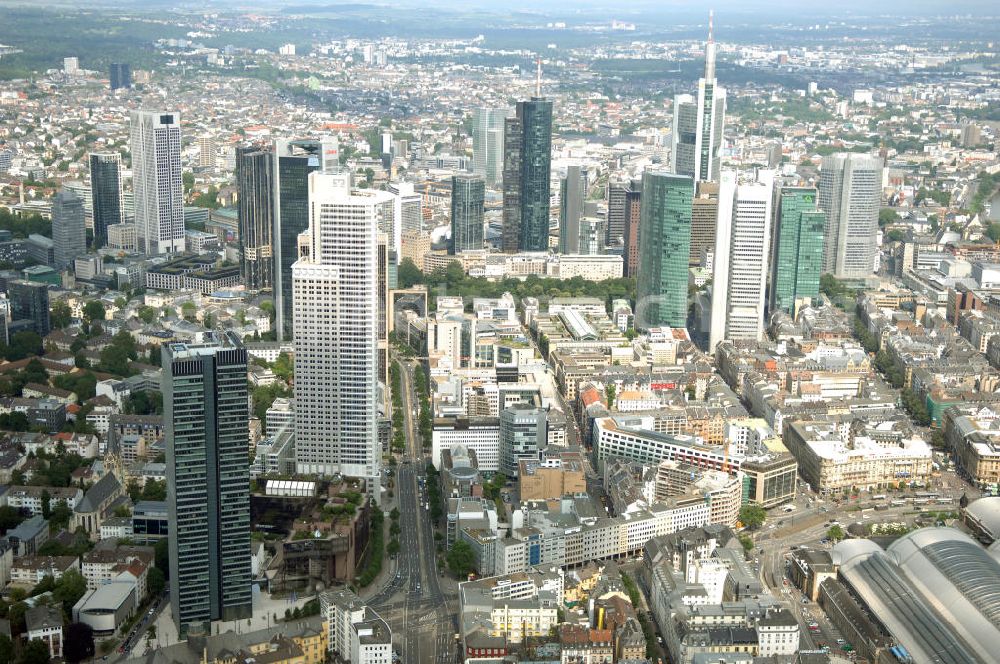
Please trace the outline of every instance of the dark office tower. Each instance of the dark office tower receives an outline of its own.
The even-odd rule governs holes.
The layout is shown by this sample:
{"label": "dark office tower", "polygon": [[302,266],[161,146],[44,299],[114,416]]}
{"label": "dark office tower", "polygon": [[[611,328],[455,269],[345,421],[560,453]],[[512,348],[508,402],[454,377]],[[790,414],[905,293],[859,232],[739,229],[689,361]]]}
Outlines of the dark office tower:
{"label": "dark office tower", "polygon": [[125,216],[121,172],[121,156],[117,153],[92,153],[90,157],[91,189],[94,236],[94,247],[98,249],[107,246],[107,230],[109,226],[125,223]]}
{"label": "dark office tower", "polygon": [[270,146],[251,145],[237,148],[236,153],[235,173],[238,196],[238,222],[241,276],[247,290],[253,292],[270,289],[273,285],[272,233],[274,225],[273,153]]}
{"label": "dark office tower", "polygon": [[718,212],[719,182],[698,182],[696,186],[695,197],[692,203],[691,243],[689,258],[689,265],[700,265],[703,250],[707,249],[714,250]]}
{"label": "dark office tower", "polygon": [[276,141],[273,159],[275,173],[272,177],[273,185],[274,224],[272,234],[274,264],[273,273],[273,287],[275,302],[277,339],[281,341],[292,340],[292,266],[298,259],[297,239],[299,234],[307,230],[309,219],[308,174],[318,170],[335,170],[339,165],[338,143],[334,137],[317,140]]}
{"label": "dark office tower", "polygon": [[635,278],[638,272],[640,259],[639,248],[642,189],[642,179],[634,179],[622,185],[624,190],[624,199],[622,203],[623,227],[623,241],[624,273],[625,277]]}
{"label": "dark office tower", "polygon": [[586,175],[578,165],[567,166],[566,176],[560,180],[559,253],[566,254],[574,254],[589,253],[580,251],[581,222],[586,194]]}
{"label": "dark office tower", "polygon": [[125,63],[112,63],[110,66],[109,77],[111,90],[124,89],[130,89],[132,85],[130,64]]}
{"label": "dark office tower", "polygon": [[552,119],[552,102],[534,96],[530,101],[518,102],[517,115],[521,122],[523,134],[521,185],[520,251],[549,251],[550,178]]}
{"label": "dark office tower", "polygon": [[[8,327],[14,334],[14,328],[31,329],[43,338],[51,331],[48,288],[48,284],[17,280],[9,281],[7,290],[10,310]],[[25,323],[30,322],[30,328]]]}
{"label": "dark office tower", "polygon": [[605,229],[606,230],[605,245],[609,247],[618,245],[624,241],[625,229],[625,221],[626,193],[629,188],[629,180],[611,180],[607,186],[607,213]]}
{"label": "dark office tower", "polygon": [[516,253],[520,248],[521,206],[521,181],[523,134],[521,119],[519,114],[514,117],[506,118],[504,124],[503,183],[503,210],[501,245],[503,252]]}
{"label": "dark office tower", "polygon": [[817,209],[817,192],[815,188],[803,187],[788,187],[780,190],[775,220],[771,274],[770,312],[781,310],[794,315],[799,302],[819,299],[819,283],[823,260],[825,214]]}
{"label": "dark office tower", "polygon": [[250,505],[249,498],[247,354],[238,337],[230,333],[201,344],[174,343],[165,345],[161,383],[166,431],[166,456],[168,491],[170,597],[174,620],[182,637],[194,628],[208,634],[211,620],[237,620],[251,617]]}
{"label": "dark office tower", "polygon": [[637,281],[636,327],[643,329],[661,326],[685,329],[687,320],[688,258],[690,249],[691,218],[694,182],[692,177],[648,171],[644,174],[641,213],[640,263]]}
{"label": "dark office tower", "polygon": [[455,175],[452,179],[451,220],[451,240],[449,246],[449,253],[454,255],[466,251],[483,249],[484,243],[484,217],[485,179],[480,175]]}
{"label": "dark office tower", "polygon": [[65,270],[71,265],[76,257],[86,253],[86,232],[83,200],[73,192],[67,189],[61,189],[53,199],[52,210],[52,235],[54,255],[54,267],[58,270]]}

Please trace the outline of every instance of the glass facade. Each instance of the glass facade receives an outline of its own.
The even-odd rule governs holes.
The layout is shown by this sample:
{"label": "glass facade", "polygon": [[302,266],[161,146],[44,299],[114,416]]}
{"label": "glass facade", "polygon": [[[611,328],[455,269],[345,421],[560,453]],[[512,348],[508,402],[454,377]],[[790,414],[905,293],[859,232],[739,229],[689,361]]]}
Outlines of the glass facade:
{"label": "glass facade", "polygon": [[108,226],[124,223],[125,219],[121,174],[121,156],[115,152],[107,154],[90,154],[90,161],[92,206],[93,212],[94,248],[104,248],[107,244],[107,230]]}
{"label": "glass facade", "polygon": [[273,288],[272,236],[274,207],[273,202],[273,154],[270,149],[256,146],[245,146],[237,149],[235,174],[238,193],[238,221],[241,275],[244,284],[249,291],[257,291]]}
{"label": "glass facade", "polygon": [[484,216],[485,182],[481,176],[473,175],[457,175],[452,178],[451,219],[451,239],[448,252],[454,254],[471,250],[481,250],[484,245]]}
{"label": "glass facade", "polygon": [[813,188],[783,188],[780,192],[776,217],[774,249],[772,264],[772,289],[770,307],[771,312],[780,310],[794,315],[795,301],[804,298],[815,300],[819,297],[819,280],[822,269],[825,215],[816,209],[817,191]]}
{"label": "glass facade", "polygon": [[552,117],[552,102],[539,98],[533,98],[529,101],[517,103],[517,114],[521,122],[523,134],[521,185],[520,251],[547,251],[549,246],[550,186]]}
{"label": "glass facade", "polygon": [[643,179],[640,218],[642,231],[639,238],[640,267],[637,277],[637,293],[636,326],[644,328],[663,326],[685,328],[687,320],[688,261],[690,251],[692,208],[694,181],[691,177],[658,172],[646,172]]}

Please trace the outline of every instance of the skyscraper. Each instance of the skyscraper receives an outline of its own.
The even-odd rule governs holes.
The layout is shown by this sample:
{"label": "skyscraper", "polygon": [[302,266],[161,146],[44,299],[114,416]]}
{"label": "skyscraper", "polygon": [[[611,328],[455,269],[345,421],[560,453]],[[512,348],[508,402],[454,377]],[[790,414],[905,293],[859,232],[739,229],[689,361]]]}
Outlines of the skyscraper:
{"label": "skyscraper", "polygon": [[493,187],[501,180],[503,171],[504,121],[510,114],[510,110],[505,108],[477,108],[473,113],[472,135],[473,143],[473,173],[482,176],[488,186]]}
{"label": "skyscraper", "polygon": [[504,184],[503,251],[547,251],[549,246],[550,181],[551,159],[552,102],[537,96],[530,100],[518,102],[515,117],[506,119],[504,143]]}
{"label": "skyscraper", "polygon": [[297,237],[309,227],[308,175],[316,170],[336,170],[339,166],[339,155],[338,144],[335,138],[326,138],[321,140],[310,139],[289,141],[281,140],[275,142],[273,161],[275,172],[272,178],[273,187],[274,223],[272,234],[272,251],[275,263],[273,270],[273,287],[275,302],[277,337],[279,341],[290,340],[292,336],[292,266],[298,259]]}
{"label": "skyscraper", "polygon": [[299,237],[299,259],[292,267],[294,312],[293,323],[296,365],[294,393],[296,406],[296,464],[298,473],[328,476],[337,473],[367,479],[373,496],[379,499],[380,451],[377,428],[378,259],[377,254],[379,217],[390,194],[385,192],[351,189],[350,173],[312,173],[308,176],[309,229]]}
{"label": "skyscraper", "polygon": [[577,165],[569,165],[567,169],[566,176],[560,179],[559,253],[566,254],[588,253],[580,251],[581,222],[586,194],[586,173]]}
{"label": "skyscraper", "polygon": [[90,158],[91,190],[93,217],[94,247],[98,249],[107,246],[107,227],[125,222],[125,209],[123,195],[121,172],[121,156],[117,153],[91,153]]}
{"label": "skyscraper", "polygon": [[819,284],[822,268],[825,215],[816,208],[817,190],[810,187],[786,187],[780,189],[776,208],[773,248],[771,266],[772,273],[769,312],[782,310],[794,316],[797,302],[805,299],[816,300],[819,296]]}
{"label": "skyscraper", "polygon": [[238,223],[241,277],[248,291],[259,291],[272,288],[274,261],[272,253],[272,236],[274,225],[274,175],[273,160],[274,154],[269,146],[250,145],[236,148],[235,176],[238,195]]}
{"label": "skyscraper", "polygon": [[452,177],[451,218],[451,239],[448,252],[453,255],[470,250],[481,250],[484,245],[484,216],[485,182],[480,175],[459,174]]}
{"label": "skyscraper", "polygon": [[661,326],[685,328],[687,320],[688,257],[690,249],[691,217],[694,182],[692,177],[661,172],[645,171],[642,184],[640,235],[639,242],[640,264],[637,277],[637,290],[636,327],[642,329]]}
{"label": "skyscraper", "polygon": [[53,200],[52,213],[52,228],[54,256],[54,267],[58,270],[64,270],[71,266],[74,258],[86,252],[86,230],[84,214],[83,201],[79,196],[67,189],[61,189]]}
{"label": "skyscraper", "polygon": [[412,182],[395,182],[388,184],[386,190],[394,196],[395,200],[394,220],[398,220],[398,226],[401,238],[402,232],[407,231],[420,232],[423,224],[422,195],[416,191]]}
{"label": "skyscraper", "polygon": [[112,91],[119,89],[130,89],[132,85],[130,64],[126,63],[111,63],[109,71],[110,87]]}
{"label": "skyscraper", "polygon": [[181,170],[181,138],[179,113],[173,112],[149,111],[132,111],[131,116],[131,145],[136,227],[140,250],[149,255],[183,252],[185,245],[185,231],[183,213],[183,190]]}
{"label": "skyscraper", "polygon": [[[639,243],[641,212],[642,186],[642,179],[632,179],[625,186],[622,204],[623,210],[622,214],[623,220],[622,228],[624,264],[623,268],[625,277],[635,278],[638,272],[640,261]],[[612,223],[609,214],[609,224]]]}
{"label": "skyscraper", "polygon": [[500,414],[500,444],[499,457],[500,471],[508,477],[517,477],[520,459],[538,459],[541,451],[546,447],[547,435],[547,416],[545,410],[526,403],[517,403],[503,410]]}
{"label": "skyscraper", "polygon": [[7,328],[20,327],[12,324],[25,321],[30,322],[30,326],[24,325],[25,329],[31,329],[43,338],[51,331],[48,289],[48,285],[24,280],[14,280],[7,283],[7,292],[10,310],[10,322]]}
{"label": "skyscraper", "polygon": [[247,352],[233,332],[221,337],[206,332],[205,343],[194,344],[174,343],[164,345],[162,383],[166,440],[166,457],[168,492],[170,597],[174,620],[181,635],[193,628],[207,632],[210,621],[250,618],[251,612],[250,509],[249,498]]}
{"label": "skyscraper", "polygon": [[718,86],[715,73],[716,51],[712,28],[713,15],[710,11],[708,40],[705,53],[705,74],[699,79],[697,97],[690,95],[675,95],[672,132],[671,169],[675,173],[693,176],[698,181],[718,181],[721,159],[721,150],[726,102],[726,90]]}
{"label": "skyscraper", "polygon": [[769,171],[761,171],[754,182],[737,183],[735,172],[722,173],[719,192],[718,223],[714,255],[709,351],[713,353],[717,344],[723,340],[760,340],[763,333],[773,185],[774,173]]}
{"label": "skyscraper", "polygon": [[718,212],[718,204],[719,186],[718,182],[705,182],[697,182],[693,203],[692,218],[691,245],[689,257],[689,265],[700,265],[702,253],[704,249],[714,250]]}
{"label": "skyscraper", "polygon": [[610,180],[607,186],[607,214],[605,227],[606,235],[605,246],[614,246],[624,241],[625,230],[626,204],[626,194],[629,188],[629,180]]}
{"label": "skyscraper", "polygon": [[854,153],[843,153],[824,157],[821,166],[819,189],[819,207],[825,214],[823,273],[833,273],[838,278],[864,278],[873,272],[877,255],[878,216],[881,199],[882,162],[880,158]]}

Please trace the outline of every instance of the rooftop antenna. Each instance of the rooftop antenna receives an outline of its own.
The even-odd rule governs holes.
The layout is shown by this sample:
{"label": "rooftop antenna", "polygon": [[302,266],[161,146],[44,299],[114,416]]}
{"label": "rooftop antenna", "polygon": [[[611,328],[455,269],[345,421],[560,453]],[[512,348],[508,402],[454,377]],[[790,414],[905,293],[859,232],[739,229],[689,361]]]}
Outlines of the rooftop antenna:
{"label": "rooftop antenna", "polygon": [[541,98],[541,59],[539,56],[536,60],[537,69],[536,70],[536,87],[535,96]]}
{"label": "rooftop antenna", "polygon": [[705,58],[705,80],[711,80],[715,79],[715,70],[716,50],[713,32],[714,14],[714,10],[710,10],[709,14],[708,33],[708,40],[706,45]]}

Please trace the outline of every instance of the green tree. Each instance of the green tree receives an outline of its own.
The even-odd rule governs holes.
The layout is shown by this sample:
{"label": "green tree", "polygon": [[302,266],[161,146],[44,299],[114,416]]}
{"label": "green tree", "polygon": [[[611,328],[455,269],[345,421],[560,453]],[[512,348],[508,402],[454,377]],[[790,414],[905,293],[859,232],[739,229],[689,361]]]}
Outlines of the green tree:
{"label": "green tree", "polygon": [[63,608],[66,615],[72,615],[72,608],[86,592],[87,588],[87,582],[80,572],[74,569],[70,569],[63,574],[53,592],[53,596],[55,600],[61,602]]}
{"label": "green tree", "polygon": [[62,329],[68,327],[72,321],[72,316],[70,306],[65,302],[60,300],[53,303],[50,309],[50,320],[52,327]]}
{"label": "green tree", "polygon": [[41,509],[42,517],[47,520],[51,517],[51,496],[47,489],[43,489],[41,496]]}
{"label": "green tree", "polygon": [[746,554],[753,550],[754,544],[752,538],[746,535],[741,535],[739,538],[740,543]]}
{"label": "green tree", "polygon": [[68,527],[73,515],[73,511],[68,506],[65,500],[59,499],[52,508],[49,523],[51,528],[56,531]]}
{"label": "green tree", "polygon": [[185,193],[189,193],[193,190],[195,179],[193,173],[188,171],[184,171],[182,175],[183,188]]}
{"label": "green tree", "polygon": [[900,218],[897,212],[891,208],[882,208],[879,212],[879,224],[880,228],[899,221]]}
{"label": "green tree", "polygon": [[63,633],[64,657],[67,661],[73,664],[93,657],[95,653],[95,646],[92,629],[88,624],[76,622],[66,626]]}
{"label": "green tree", "polygon": [[739,512],[739,521],[747,528],[751,530],[760,528],[764,523],[766,519],[766,511],[762,507],[754,505],[744,505]]}
{"label": "green tree", "polygon": [[838,525],[833,525],[827,530],[826,535],[831,541],[837,542],[843,539],[845,535],[843,529]]}
{"label": "green tree", "polygon": [[450,570],[458,578],[467,577],[469,573],[473,571],[475,563],[474,554],[468,543],[463,540],[459,539],[452,546],[447,555],[447,563]]}
{"label": "green tree", "polygon": [[152,597],[157,598],[162,595],[166,587],[166,576],[163,570],[157,567],[154,567],[149,570],[147,582],[148,586],[148,592]]}
{"label": "green tree", "polygon": [[0,634],[0,664],[12,664],[15,660],[15,651],[13,642],[10,637],[5,634]]}
{"label": "green tree", "polygon": [[18,664],[47,664],[50,660],[50,654],[48,646],[45,642],[39,639],[31,639],[22,649],[20,656],[17,660]]}
{"label": "green tree", "polygon": [[404,258],[400,263],[397,272],[397,276],[398,282],[401,288],[409,288],[417,284],[423,283],[424,276],[421,271],[410,258]]}
{"label": "green tree", "polygon": [[985,235],[991,240],[996,243],[996,242],[1000,241],[1000,222],[994,222],[990,223],[985,232]]}
{"label": "green tree", "polygon": [[154,546],[155,561],[154,562],[155,566],[162,571],[166,579],[169,579],[169,548],[168,541],[165,537],[164,539],[158,540]]}
{"label": "green tree", "polygon": [[105,308],[102,302],[98,300],[91,300],[86,303],[83,308],[83,316],[85,320],[91,323],[105,320],[106,314]]}
{"label": "green tree", "polygon": [[147,324],[151,324],[158,316],[158,311],[154,307],[144,306],[139,309],[138,314],[139,318]]}
{"label": "green tree", "polygon": [[287,383],[291,381],[294,372],[293,361],[287,353],[281,352],[271,368],[275,375],[276,376]]}
{"label": "green tree", "polygon": [[607,400],[607,404],[608,408],[613,408],[615,403],[616,397],[616,387],[615,383],[610,382],[605,386],[605,391]]}
{"label": "green tree", "polygon": [[0,352],[7,360],[14,361],[20,360],[33,355],[41,355],[43,351],[42,339],[38,334],[33,331],[26,330],[13,334],[8,345],[4,345],[0,342]]}

